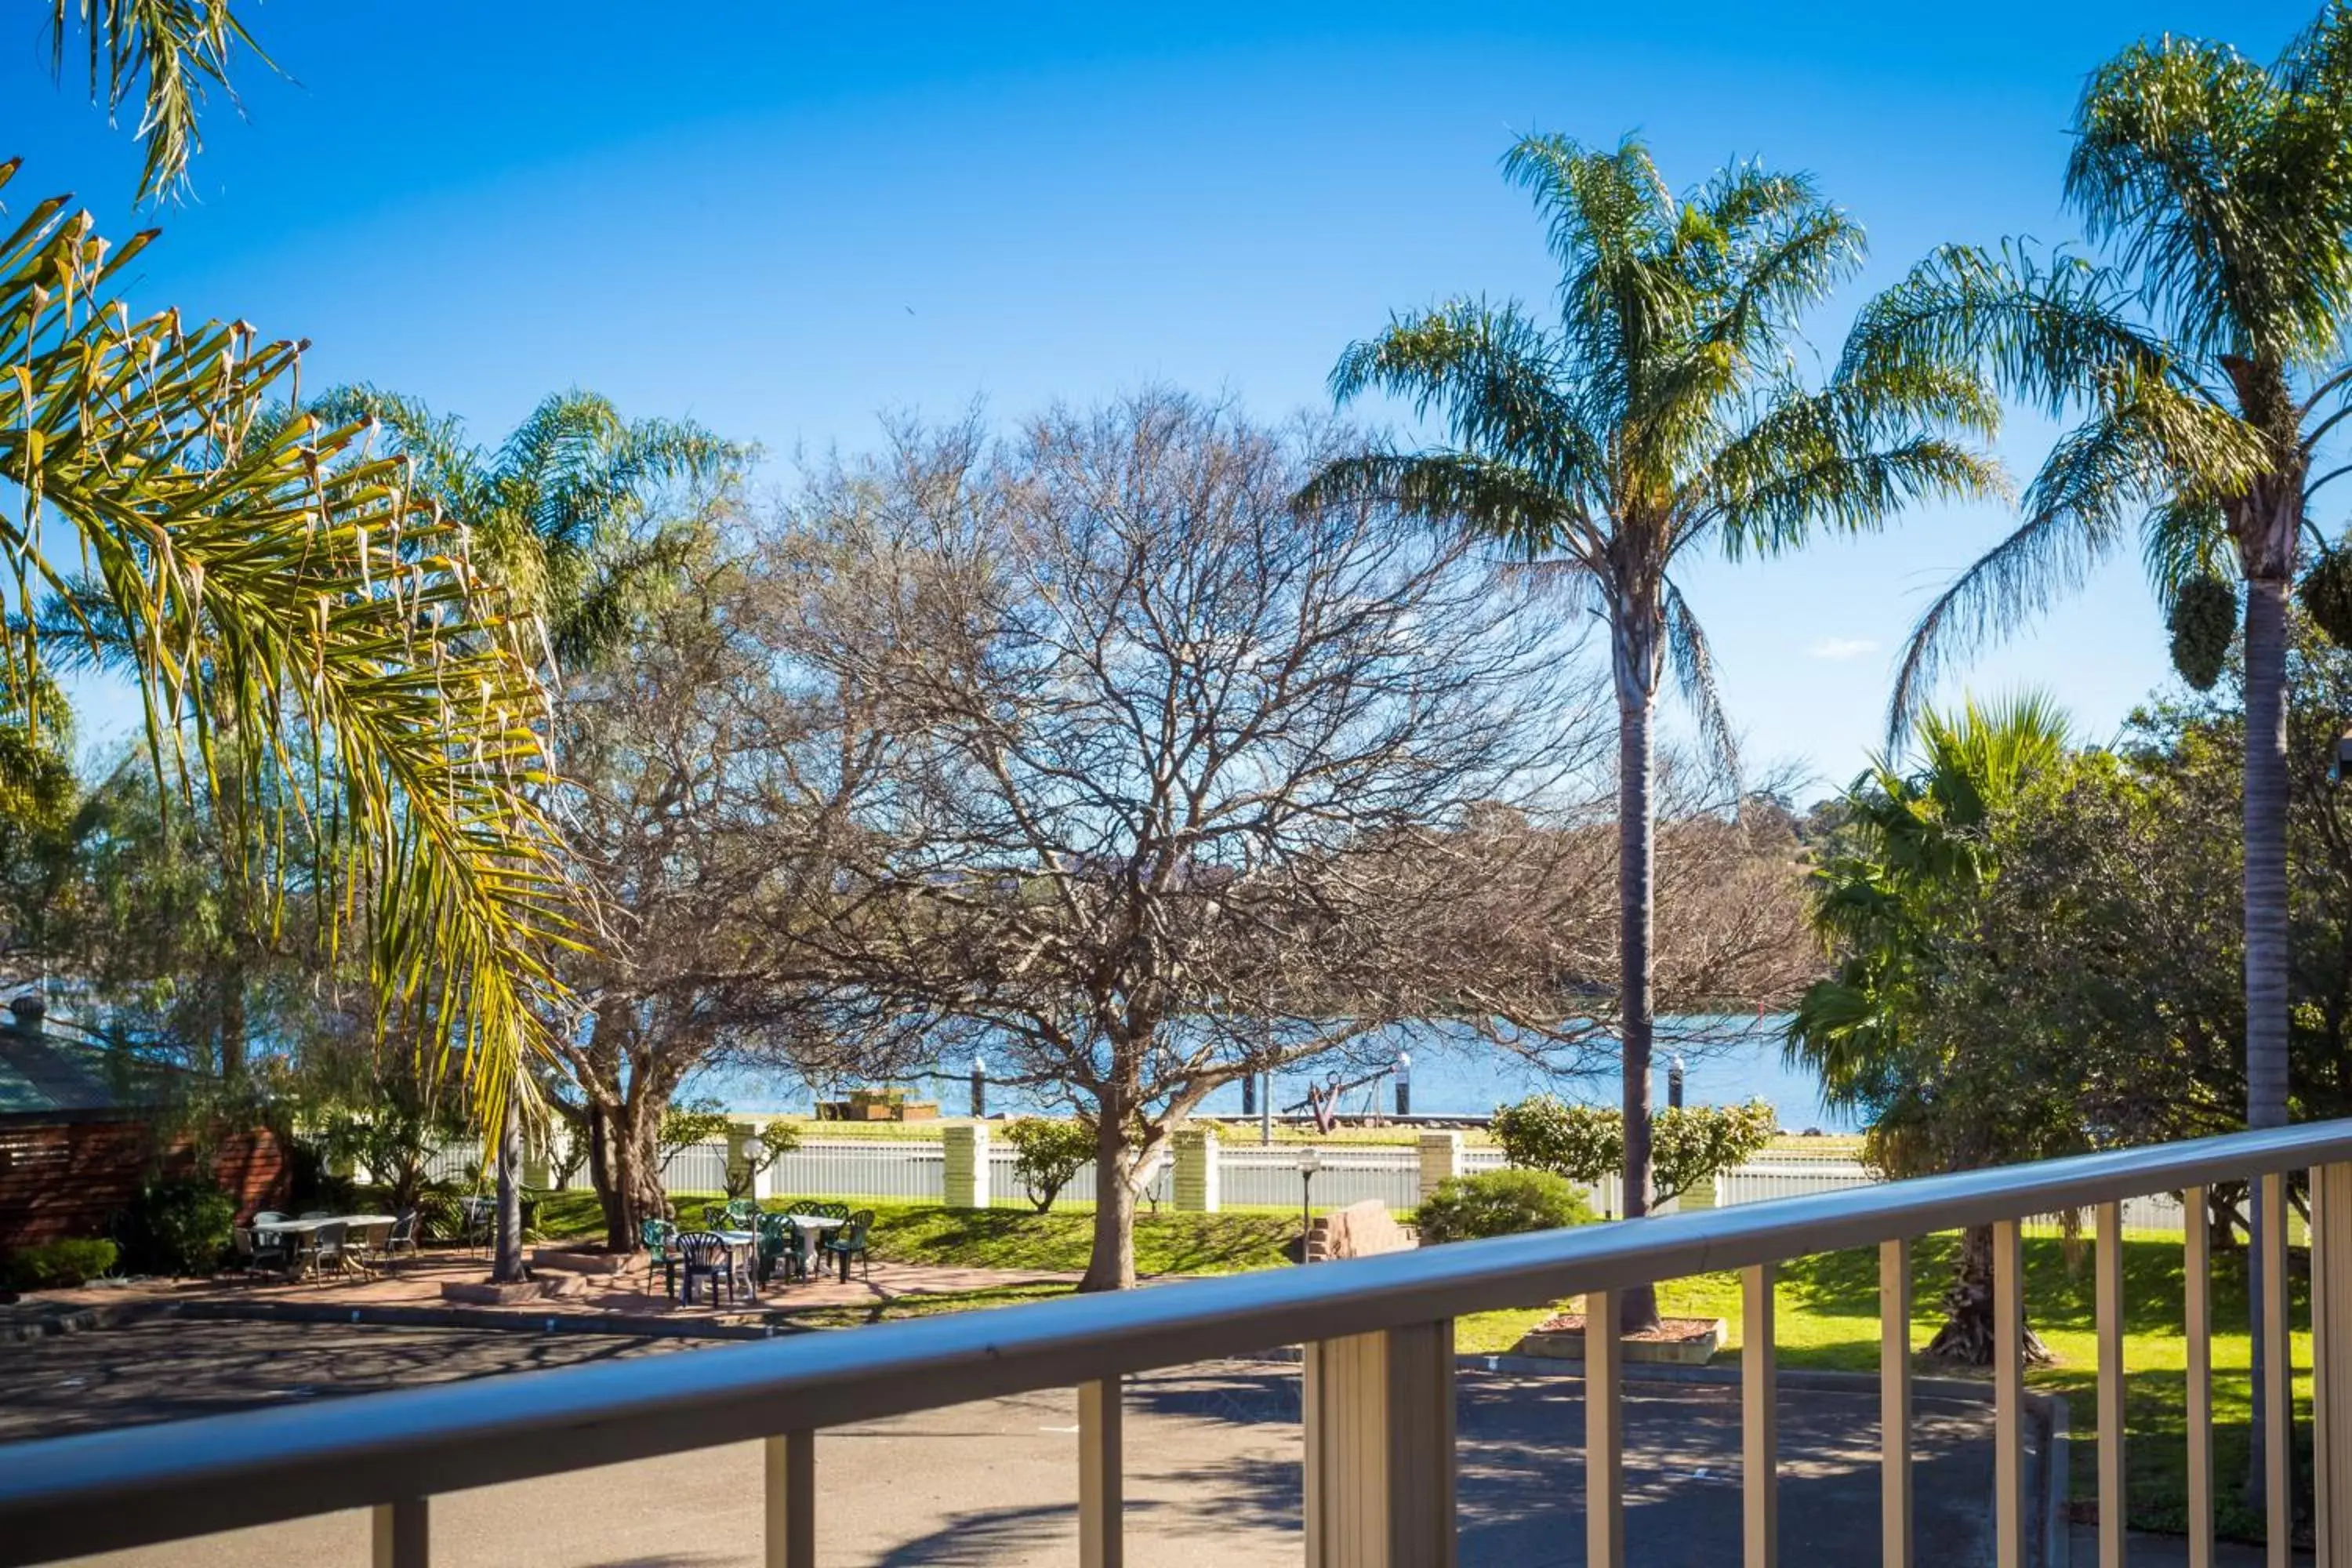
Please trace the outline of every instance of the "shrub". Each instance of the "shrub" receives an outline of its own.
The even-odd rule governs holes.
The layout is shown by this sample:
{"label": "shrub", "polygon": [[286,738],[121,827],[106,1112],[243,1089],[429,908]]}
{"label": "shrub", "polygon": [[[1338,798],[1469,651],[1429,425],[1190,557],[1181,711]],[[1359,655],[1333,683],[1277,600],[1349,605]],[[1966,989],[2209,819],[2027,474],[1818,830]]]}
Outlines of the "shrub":
{"label": "shrub", "polygon": [[[1496,1111],[1490,1125],[1511,1166],[1549,1172],[1589,1185],[1620,1171],[1623,1155],[1622,1115],[1618,1110],[1565,1103],[1551,1095],[1538,1095]],[[1657,1202],[1664,1203],[1712,1181],[1719,1173],[1736,1168],[1767,1146],[1779,1131],[1771,1106],[1759,1100],[1738,1106],[1699,1106],[1660,1110],[1652,1118],[1653,1184]]]}
{"label": "shrub", "polygon": [[74,1288],[107,1273],[115,1264],[118,1249],[112,1241],[102,1238],[77,1238],[54,1241],[20,1248],[0,1258],[0,1287],[15,1290]]}
{"label": "shrub", "polygon": [[152,1182],[118,1216],[115,1227],[125,1268],[135,1273],[189,1276],[207,1274],[216,1268],[230,1243],[236,1211],[234,1200],[213,1182],[197,1176]]}
{"label": "shrub", "polygon": [[1415,1218],[1424,1245],[1561,1227],[1591,1222],[1593,1215],[1582,1192],[1569,1180],[1549,1172],[1508,1168],[1444,1181],[1422,1205]]}
{"label": "shrub", "polygon": [[1097,1155],[1094,1130],[1082,1121],[1053,1120],[1031,1117],[1013,1121],[1006,1130],[1006,1137],[1017,1152],[1015,1173],[1039,1213],[1046,1213],[1063,1188]]}

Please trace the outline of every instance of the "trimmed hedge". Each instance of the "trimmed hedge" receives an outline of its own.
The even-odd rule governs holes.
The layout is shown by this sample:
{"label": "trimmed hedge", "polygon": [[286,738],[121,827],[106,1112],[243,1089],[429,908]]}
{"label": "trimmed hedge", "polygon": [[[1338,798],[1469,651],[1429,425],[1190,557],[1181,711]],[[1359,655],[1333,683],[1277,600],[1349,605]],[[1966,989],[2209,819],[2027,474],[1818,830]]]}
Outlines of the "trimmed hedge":
{"label": "trimmed hedge", "polygon": [[118,1249],[112,1241],[102,1238],[70,1238],[33,1245],[0,1256],[0,1287],[16,1291],[74,1288],[106,1274],[117,1260]]}
{"label": "trimmed hedge", "polygon": [[1581,1190],[1564,1178],[1547,1171],[1507,1168],[1444,1181],[1418,1209],[1415,1221],[1424,1245],[1520,1233],[1590,1223],[1594,1217]]}

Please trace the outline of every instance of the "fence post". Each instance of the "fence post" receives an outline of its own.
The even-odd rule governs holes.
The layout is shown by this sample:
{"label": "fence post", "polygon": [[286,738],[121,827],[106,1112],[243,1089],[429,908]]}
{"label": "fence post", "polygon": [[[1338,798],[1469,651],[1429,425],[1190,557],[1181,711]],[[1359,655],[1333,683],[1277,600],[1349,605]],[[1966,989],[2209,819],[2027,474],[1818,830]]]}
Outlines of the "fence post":
{"label": "fence post", "polygon": [[2311,1256],[2313,1342],[2313,1395],[2316,1563],[2323,1568],[2352,1568],[2352,1164],[2330,1163],[2311,1170]]}
{"label": "fence post", "polygon": [[724,1134],[723,1184],[730,1194],[740,1188],[748,1191],[751,1184],[745,1178],[751,1174],[753,1162],[751,1151],[757,1136],[757,1129],[747,1122],[730,1121]]}
{"label": "fence post", "polygon": [[1219,1142],[1213,1128],[1187,1127],[1179,1129],[1174,1135],[1174,1206],[1181,1211],[1215,1213],[1221,1210]]}
{"label": "fence post", "polygon": [[1304,1377],[1306,1559],[1312,1568],[1450,1568],[1455,1563],[1455,1436],[1453,1324],[1438,1322],[1314,1342],[1306,1346]]}
{"label": "fence post", "polygon": [[1462,1173],[1462,1137],[1458,1131],[1433,1131],[1420,1133],[1417,1140],[1419,1181],[1418,1200],[1426,1202],[1442,1182],[1458,1177]]}
{"label": "fence post", "polygon": [[989,1128],[978,1122],[950,1124],[942,1129],[943,1202],[950,1207],[985,1208],[991,1205],[989,1143]]}

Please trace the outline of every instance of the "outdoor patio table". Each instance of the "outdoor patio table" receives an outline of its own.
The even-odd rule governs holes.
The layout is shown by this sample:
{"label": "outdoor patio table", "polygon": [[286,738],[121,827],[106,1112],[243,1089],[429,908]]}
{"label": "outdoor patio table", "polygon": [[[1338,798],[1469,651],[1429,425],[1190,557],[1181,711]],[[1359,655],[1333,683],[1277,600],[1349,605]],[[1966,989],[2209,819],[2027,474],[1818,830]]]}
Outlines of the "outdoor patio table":
{"label": "outdoor patio table", "polygon": [[715,1232],[737,1256],[736,1265],[739,1286],[755,1300],[758,1297],[757,1262],[759,1236],[756,1231],[721,1229]]}
{"label": "outdoor patio table", "polygon": [[[393,1215],[338,1215],[302,1219],[289,1219],[259,1223],[252,1227],[257,1234],[274,1233],[298,1238],[310,1235],[324,1227],[334,1225],[346,1226],[347,1233],[378,1226],[389,1226],[396,1222]],[[297,1260],[289,1264],[289,1274],[299,1269],[299,1249],[294,1255]]]}
{"label": "outdoor patio table", "polygon": [[802,1277],[805,1279],[814,1279],[816,1263],[816,1250],[824,1233],[841,1227],[847,1222],[839,1218],[793,1212],[787,1216],[796,1228],[798,1237]]}

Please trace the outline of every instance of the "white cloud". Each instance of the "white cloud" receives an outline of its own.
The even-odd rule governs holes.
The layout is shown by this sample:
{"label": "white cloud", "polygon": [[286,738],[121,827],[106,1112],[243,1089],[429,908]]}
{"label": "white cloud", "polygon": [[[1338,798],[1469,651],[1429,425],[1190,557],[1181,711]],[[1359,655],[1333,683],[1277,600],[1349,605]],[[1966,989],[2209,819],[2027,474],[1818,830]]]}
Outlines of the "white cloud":
{"label": "white cloud", "polygon": [[1830,637],[1816,643],[1809,651],[1811,657],[1817,659],[1838,661],[1849,660],[1875,651],[1879,645],[1875,641],[1865,639]]}

